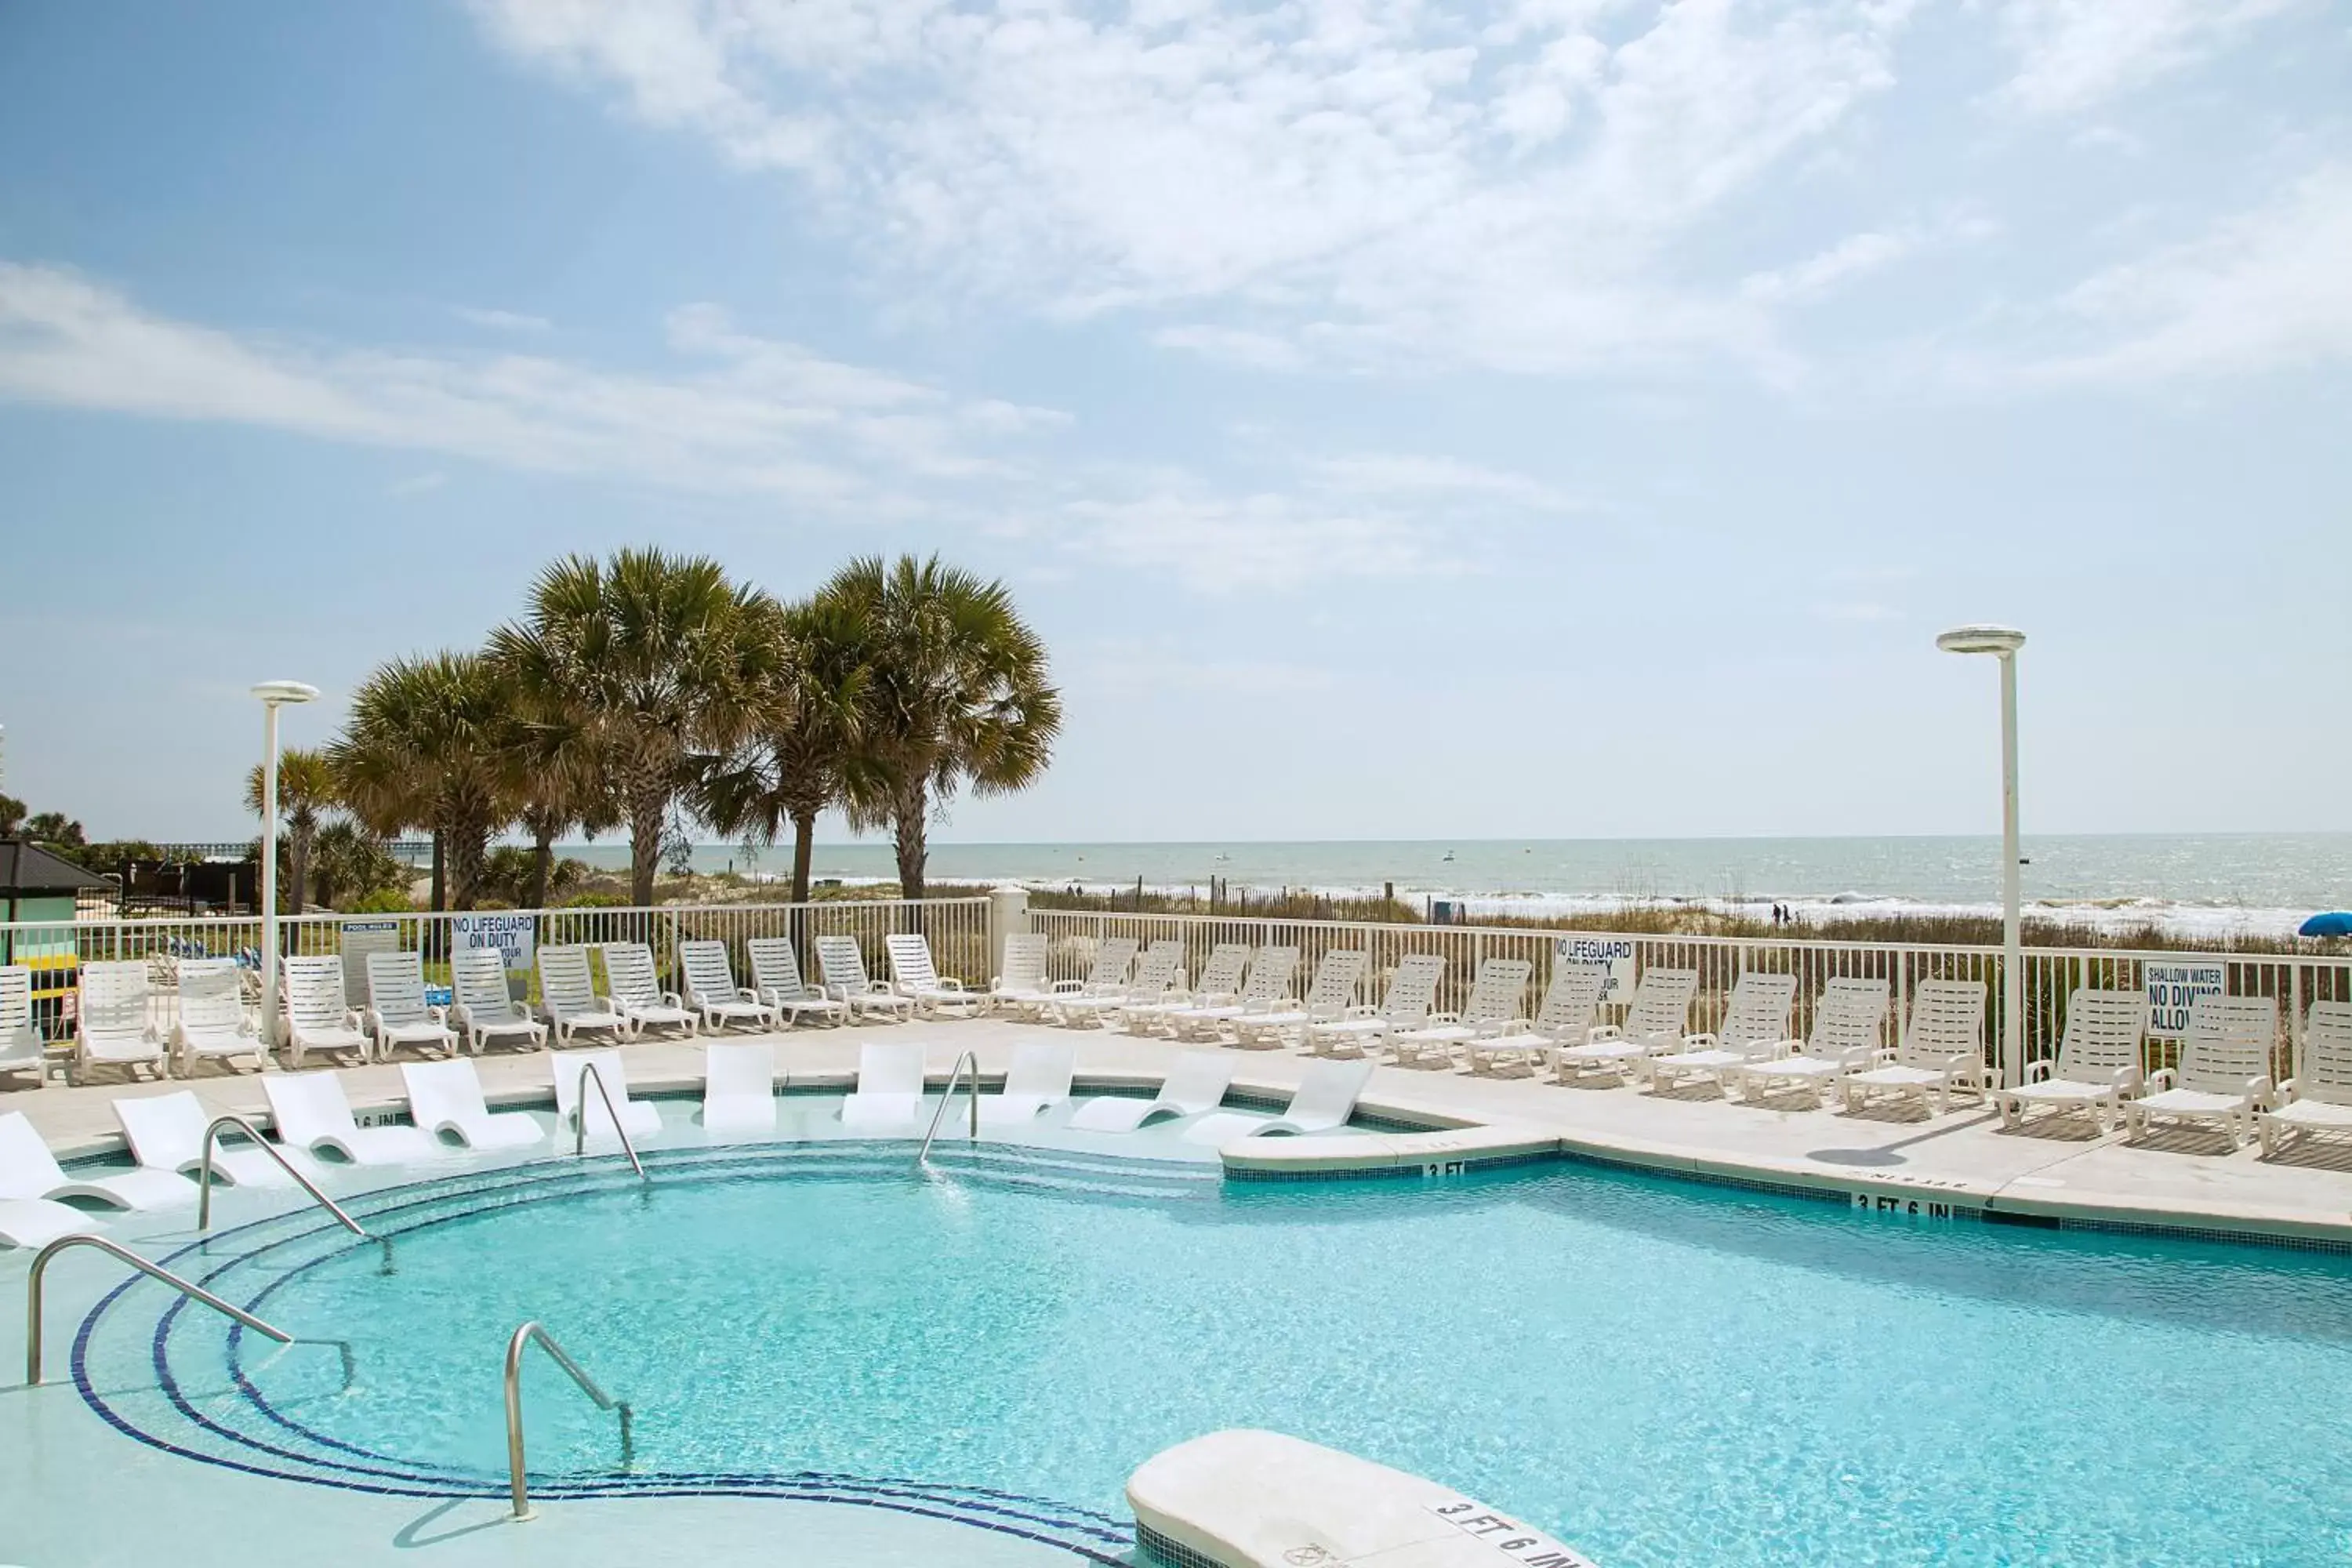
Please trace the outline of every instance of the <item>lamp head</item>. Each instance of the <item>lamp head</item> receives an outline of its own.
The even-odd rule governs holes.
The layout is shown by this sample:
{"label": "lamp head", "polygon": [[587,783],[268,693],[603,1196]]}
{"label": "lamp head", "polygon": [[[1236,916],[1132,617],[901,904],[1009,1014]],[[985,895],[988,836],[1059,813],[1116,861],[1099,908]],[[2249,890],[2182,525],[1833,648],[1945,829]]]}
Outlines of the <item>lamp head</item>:
{"label": "lamp head", "polygon": [[2026,640],[2025,634],[2014,628],[1994,625],[1969,625],[1948,630],[1937,636],[1937,646],[1944,651],[1965,654],[1993,654],[2005,656],[2014,653]]}
{"label": "lamp head", "polygon": [[320,694],[318,688],[302,682],[289,680],[274,680],[258,683],[251,688],[251,695],[269,706],[299,704],[313,700]]}

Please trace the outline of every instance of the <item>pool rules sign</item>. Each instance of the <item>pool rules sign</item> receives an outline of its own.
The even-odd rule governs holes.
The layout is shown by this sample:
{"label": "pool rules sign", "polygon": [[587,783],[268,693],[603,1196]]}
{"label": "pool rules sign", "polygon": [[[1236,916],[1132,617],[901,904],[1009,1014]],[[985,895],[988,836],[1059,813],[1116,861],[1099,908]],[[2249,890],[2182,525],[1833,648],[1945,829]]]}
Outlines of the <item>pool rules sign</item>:
{"label": "pool rules sign", "polygon": [[2190,1008],[2198,996],[2226,994],[2226,971],[2223,963],[2197,962],[2148,962],[2141,965],[2147,1005],[2147,1035],[2178,1039],[2187,1034]]}

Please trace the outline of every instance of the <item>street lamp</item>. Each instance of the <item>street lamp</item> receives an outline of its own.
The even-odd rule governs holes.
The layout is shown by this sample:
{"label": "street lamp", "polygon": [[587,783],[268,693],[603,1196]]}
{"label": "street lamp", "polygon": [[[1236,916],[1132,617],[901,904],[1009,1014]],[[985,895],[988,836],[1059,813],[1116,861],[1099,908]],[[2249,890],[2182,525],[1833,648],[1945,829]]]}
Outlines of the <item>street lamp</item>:
{"label": "street lamp", "polygon": [[320,694],[316,687],[289,679],[257,683],[250,691],[265,707],[265,746],[261,883],[260,892],[263,931],[262,959],[263,965],[261,1037],[266,1048],[278,1044],[278,998],[279,958],[276,878],[279,752],[278,711],[281,706],[310,702]]}
{"label": "street lamp", "polygon": [[1951,653],[1996,655],[2000,661],[2001,689],[2004,944],[2001,1070],[2002,1087],[2015,1087],[2022,1072],[2023,963],[2021,951],[2021,857],[2019,831],[2016,653],[2027,639],[2021,630],[1993,625],[1969,625],[1943,632],[1937,639],[1937,647]]}

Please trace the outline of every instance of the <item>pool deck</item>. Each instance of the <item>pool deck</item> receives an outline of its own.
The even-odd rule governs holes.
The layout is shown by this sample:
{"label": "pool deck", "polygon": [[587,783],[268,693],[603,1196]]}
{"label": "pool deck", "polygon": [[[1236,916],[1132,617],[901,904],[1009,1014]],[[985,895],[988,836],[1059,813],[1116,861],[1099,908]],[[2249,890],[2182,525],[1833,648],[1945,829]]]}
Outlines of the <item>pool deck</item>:
{"label": "pool deck", "polygon": [[[2004,1131],[1994,1111],[1966,1103],[1949,1114],[1771,1109],[1723,1100],[1713,1089],[1659,1096],[1624,1087],[1578,1087],[1381,1066],[1374,1071],[1359,1111],[1382,1121],[1433,1128],[1493,1128],[1492,1134],[1444,1138],[1383,1135],[1255,1142],[1253,1163],[1328,1175],[1352,1163],[1433,1175],[1486,1157],[1559,1152],[1687,1176],[1807,1188],[1879,1210],[1919,1205],[2034,1221],[2108,1223],[2226,1233],[2295,1244],[2352,1247],[2352,1142],[2301,1140],[2271,1162],[2213,1133],[2168,1132],[2127,1147],[2117,1133],[2094,1137],[2080,1116]],[[976,1051],[983,1076],[1002,1076],[1017,1044],[1044,1037],[1074,1043],[1080,1089],[1155,1085],[1186,1044],[1097,1029],[1074,1030],[990,1018],[797,1030],[773,1037],[789,1086],[839,1090],[853,1081],[859,1047],[871,1039],[924,1039],[933,1084],[941,1083],[963,1050]],[[100,1083],[0,1092],[0,1110],[24,1110],[62,1157],[119,1149],[110,1100],[193,1087],[212,1108],[257,1115],[268,1109],[256,1075],[214,1066],[191,1083]],[[625,1047],[630,1083],[636,1093],[700,1090],[700,1042],[665,1038]],[[544,1053],[498,1053],[478,1059],[491,1101],[545,1103],[550,1079]],[[1292,1051],[1235,1051],[1237,1093],[1286,1098],[1307,1062]],[[401,1105],[398,1068],[381,1064],[341,1069],[356,1110]],[[1087,1145],[1113,1152],[1119,1139],[1099,1135]]]}

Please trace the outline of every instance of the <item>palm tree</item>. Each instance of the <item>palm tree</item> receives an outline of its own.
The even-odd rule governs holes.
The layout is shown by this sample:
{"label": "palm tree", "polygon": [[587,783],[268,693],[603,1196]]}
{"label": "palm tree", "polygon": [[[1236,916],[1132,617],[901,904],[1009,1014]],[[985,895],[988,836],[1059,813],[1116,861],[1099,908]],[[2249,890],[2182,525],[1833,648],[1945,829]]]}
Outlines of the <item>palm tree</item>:
{"label": "palm tree", "polygon": [[328,750],[329,760],[346,806],[371,831],[386,837],[410,827],[428,830],[435,839],[433,908],[470,910],[477,900],[488,840],[514,816],[501,744],[513,710],[511,686],[500,668],[479,654],[445,652],[426,658],[394,661],[375,671],[356,692],[344,732]]}
{"label": "palm tree", "polygon": [[1046,766],[1061,719],[1061,695],[1050,682],[1045,645],[1019,616],[1004,585],[943,564],[935,555],[930,560],[862,558],[844,568],[821,593],[853,609],[863,623],[868,676],[857,773],[849,780],[852,822],[893,829],[902,897],[923,898],[929,815],[967,781],[978,795],[1011,793],[1034,783]]}
{"label": "palm tree", "polygon": [[0,793],[0,837],[15,837],[19,831],[26,819],[29,808],[24,801]]}
{"label": "palm tree", "polygon": [[866,658],[866,626],[856,605],[838,595],[822,594],[782,610],[782,662],[778,678],[782,689],[770,705],[775,718],[746,744],[708,772],[698,793],[698,810],[718,832],[750,842],[773,844],[789,821],[793,839],[792,900],[808,900],[814,824],[824,810],[845,803],[862,776],[858,744],[865,731],[865,702],[872,683]]}
{"label": "palm tree", "polygon": [[[324,752],[307,749],[289,749],[279,754],[278,802],[287,832],[289,903],[293,911],[299,914],[305,906],[313,847],[325,812],[339,804],[333,773]],[[264,807],[264,769],[257,763],[248,773],[245,794],[246,808],[258,816]],[[264,823],[264,833],[277,832],[277,824]]]}
{"label": "palm tree", "polygon": [[516,677],[523,700],[542,712],[560,712],[577,729],[583,763],[610,784],[631,833],[633,900],[651,905],[666,823],[708,766],[708,757],[731,749],[761,725],[776,691],[781,647],[773,602],[754,588],[731,584],[718,563],[706,558],[673,556],[651,548],[618,551],[607,563],[575,555],[549,566],[533,587],[529,622],[500,628],[492,638],[491,655]]}
{"label": "palm tree", "polygon": [[555,867],[554,844],[561,836],[578,828],[592,837],[618,826],[618,812],[610,785],[599,768],[591,736],[566,707],[532,699],[520,672],[509,669],[507,673],[517,702],[502,746],[520,826],[531,837],[529,871],[512,893],[527,910],[546,908]]}

